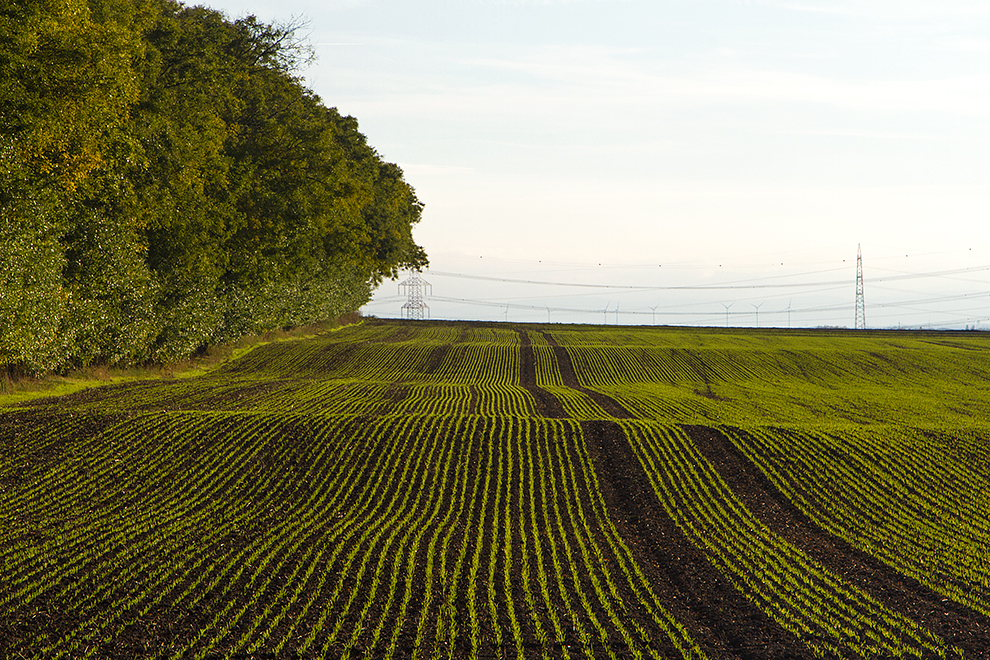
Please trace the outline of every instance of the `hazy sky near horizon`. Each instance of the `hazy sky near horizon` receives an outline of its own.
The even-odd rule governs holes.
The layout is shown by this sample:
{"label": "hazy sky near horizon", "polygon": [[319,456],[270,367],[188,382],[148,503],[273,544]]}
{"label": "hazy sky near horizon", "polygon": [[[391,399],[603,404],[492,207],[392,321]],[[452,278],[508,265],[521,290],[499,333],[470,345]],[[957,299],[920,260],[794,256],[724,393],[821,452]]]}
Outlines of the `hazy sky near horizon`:
{"label": "hazy sky near horizon", "polygon": [[[399,164],[427,208],[414,236],[430,255],[433,318],[653,322],[653,306],[670,313],[656,322],[721,323],[727,305],[731,325],[787,324],[783,308],[797,309],[794,325],[852,324],[856,245],[863,244],[870,325],[961,325],[990,318],[990,138],[990,3],[956,0],[762,0],[281,0],[216,0],[204,3],[235,18],[251,13],[268,22],[303,19],[317,58],[304,72],[306,83],[329,105],[357,118],[362,131],[385,159]],[[445,272],[523,280],[642,285],[649,291],[579,289],[453,278]],[[395,284],[386,282],[366,311],[383,316],[399,315]],[[738,282],[808,286],[704,290],[659,289]],[[900,275],[933,272],[943,275],[897,280]],[[616,306],[627,316],[610,318],[603,310]],[[553,310],[599,310],[592,315]]]}

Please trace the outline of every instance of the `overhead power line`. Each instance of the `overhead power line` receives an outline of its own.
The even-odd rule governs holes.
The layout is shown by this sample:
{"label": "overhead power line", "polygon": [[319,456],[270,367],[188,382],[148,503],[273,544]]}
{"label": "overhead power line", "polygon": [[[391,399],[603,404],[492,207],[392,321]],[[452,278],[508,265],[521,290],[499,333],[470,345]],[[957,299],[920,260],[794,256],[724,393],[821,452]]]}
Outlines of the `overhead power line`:
{"label": "overhead power line", "polygon": [[[548,309],[553,312],[577,313],[591,315],[602,314],[605,310],[614,314],[615,310],[578,308],[490,301],[448,297],[432,296],[431,301],[464,304],[479,306],[544,311]],[[622,315],[647,316],[653,316],[657,315],[672,316],[703,317],[721,317],[723,312],[690,311],[641,309],[623,309]],[[821,307],[812,307],[799,309],[795,308],[790,311],[794,313],[846,310],[853,307],[848,304],[841,304]],[[767,314],[778,314],[787,313],[787,309],[763,312]],[[752,312],[738,312],[732,316],[752,315]]]}
{"label": "overhead power line", "polygon": [[[663,286],[602,284],[521,279],[430,270],[431,275],[454,278],[505,283],[582,288],[605,290],[651,291],[706,290],[730,290],[796,288],[816,286],[839,286],[848,284],[848,280],[827,280],[811,282],[767,283],[746,283],[754,280],[744,280],[739,282],[704,285],[669,285]],[[868,283],[876,283],[947,276],[970,272],[986,271],[990,270],[990,265],[977,266],[919,273],[911,273],[868,278],[862,280]],[[798,273],[788,277],[798,277],[811,273]]]}
{"label": "overhead power line", "polygon": [[[449,297],[432,296],[431,300],[437,302],[445,302],[506,309],[534,310],[558,312],[594,315],[600,314],[605,310],[583,308],[540,305]],[[706,317],[722,317],[729,310],[713,311],[691,311],[655,309],[648,307],[644,309],[628,308],[622,311],[622,315],[645,316],[655,317],[657,315],[668,316]],[[764,314],[778,315],[789,314],[803,314],[827,312],[841,312],[855,309],[855,305],[848,303],[785,308],[777,310],[766,310]],[[937,298],[929,298],[874,304],[878,308],[893,308],[910,309],[910,305],[978,297],[990,297],[990,291]],[[754,312],[728,312],[732,316],[754,315]]]}
{"label": "overhead power line", "polygon": [[[603,309],[594,309],[565,307],[542,305],[535,305],[518,303],[489,301],[447,297],[432,296],[431,301],[465,304],[490,307],[546,311],[586,314],[602,314]],[[713,315],[705,312],[669,311],[663,313],[669,315],[677,315],[697,317],[705,317]],[[631,309],[622,314],[637,315],[650,315],[654,312]]]}

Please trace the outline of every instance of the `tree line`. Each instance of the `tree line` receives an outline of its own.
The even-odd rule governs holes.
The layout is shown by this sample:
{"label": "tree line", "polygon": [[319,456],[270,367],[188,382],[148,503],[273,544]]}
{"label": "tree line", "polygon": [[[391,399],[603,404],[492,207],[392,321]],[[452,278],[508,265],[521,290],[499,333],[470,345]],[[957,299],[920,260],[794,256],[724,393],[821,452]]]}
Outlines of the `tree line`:
{"label": "tree line", "polygon": [[411,231],[423,208],[399,167],[383,160],[359,131],[356,120],[328,107],[302,84],[298,72],[308,54],[293,25],[266,24],[251,17],[232,20],[217,11],[168,0],[7,0],[0,9],[0,367],[34,373],[99,363],[172,362],[205,347],[271,328],[331,319],[361,306],[381,279],[427,264],[425,252],[413,240]]}

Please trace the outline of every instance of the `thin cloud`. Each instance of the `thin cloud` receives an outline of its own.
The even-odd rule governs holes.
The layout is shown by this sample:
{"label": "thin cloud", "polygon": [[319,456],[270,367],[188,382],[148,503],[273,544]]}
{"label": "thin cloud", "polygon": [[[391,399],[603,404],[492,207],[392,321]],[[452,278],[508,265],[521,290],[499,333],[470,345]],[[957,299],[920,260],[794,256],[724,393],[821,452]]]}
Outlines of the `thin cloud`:
{"label": "thin cloud", "polygon": [[588,4],[621,3],[631,2],[633,0],[476,0],[477,4],[485,5],[508,6],[518,7],[527,6],[544,6],[563,5],[584,3]]}
{"label": "thin cloud", "polygon": [[990,16],[990,7],[984,3],[954,2],[947,0],[939,2],[931,2],[927,0],[893,0],[865,2],[861,0],[842,2],[831,0],[827,2],[793,2],[765,1],[760,4],[791,11],[854,17],[874,17],[890,21],[901,19],[943,17]]}
{"label": "thin cloud", "polygon": [[963,38],[949,40],[948,45],[949,47],[959,51],[975,53],[990,53],[990,40],[971,39]]}
{"label": "thin cloud", "polygon": [[594,47],[542,48],[517,57],[487,57],[461,60],[462,76],[437,77],[429,87],[388,94],[373,101],[380,111],[391,104],[397,111],[451,114],[470,113],[509,115],[531,115],[542,111],[557,118],[613,109],[626,114],[640,108],[768,104],[775,105],[799,104],[880,113],[911,114],[936,112],[951,115],[984,116],[990,113],[990,74],[911,80],[850,80],[783,70],[773,70],[741,66],[677,64],[646,59],[636,52]]}
{"label": "thin cloud", "polygon": [[476,168],[470,167],[423,163],[413,163],[403,162],[397,164],[407,175],[424,176],[451,175],[472,175],[476,173]]}
{"label": "thin cloud", "polygon": [[910,140],[921,140],[926,141],[947,139],[945,135],[933,133],[909,132],[895,132],[856,130],[833,129],[810,129],[802,130],[770,131],[775,134],[786,135],[800,135],[830,137],[847,137],[880,140],[893,140],[897,141]]}

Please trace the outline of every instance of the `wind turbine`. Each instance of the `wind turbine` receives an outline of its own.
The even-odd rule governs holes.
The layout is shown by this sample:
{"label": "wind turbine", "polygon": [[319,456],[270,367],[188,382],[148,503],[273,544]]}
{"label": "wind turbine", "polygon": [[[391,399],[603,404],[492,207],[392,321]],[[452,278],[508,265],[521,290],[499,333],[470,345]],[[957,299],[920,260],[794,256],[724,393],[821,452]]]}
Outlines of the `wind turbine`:
{"label": "wind turbine", "polygon": [[756,327],[759,328],[758,312],[759,308],[765,302],[762,302],[758,305],[750,303],[755,308],[756,312]]}
{"label": "wind turbine", "polygon": [[653,316],[653,325],[656,325],[656,315],[655,317],[657,307],[661,304],[659,302],[658,304],[650,308],[652,312]]}

